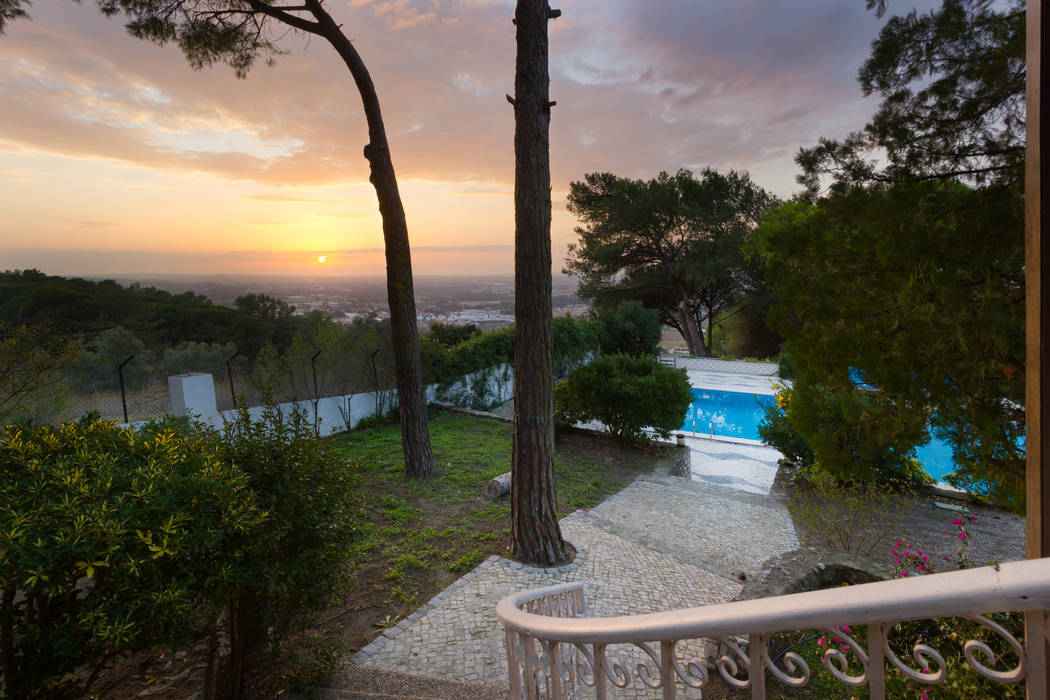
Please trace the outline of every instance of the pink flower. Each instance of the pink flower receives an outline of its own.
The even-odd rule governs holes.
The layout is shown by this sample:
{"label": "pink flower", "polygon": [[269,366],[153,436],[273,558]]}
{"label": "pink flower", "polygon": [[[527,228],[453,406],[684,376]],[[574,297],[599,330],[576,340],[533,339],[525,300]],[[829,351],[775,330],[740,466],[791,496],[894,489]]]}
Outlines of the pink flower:
{"label": "pink flower", "polygon": [[849,650],[849,646],[845,644],[841,644],[843,645],[840,645],[840,650],[843,652],[848,652]]}
{"label": "pink flower", "polygon": [[923,562],[929,561],[928,560],[927,556],[923,555],[921,558]]}
{"label": "pink flower", "polygon": [[899,546],[903,546],[903,542],[901,540],[897,540],[896,542],[896,546],[901,547]]}
{"label": "pink flower", "polygon": [[960,526],[964,524],[962,520],[958,518],[954,518],[951,524],[955,526]]}
{"label": "pink flower", "polygon": [[908,574],[907,570],[902,570],[901,572],[901,576],[905,578]]}
{"label": "pink flower", "polygon": [[896,563],[901,563],[901,558],[898,557],[894,559]]}
{"label": "pink flower", "polygon": [[969,516],[971,523],[975,523],[977,520],[977,516],[973,515],[971,515]]}
{"label": "pink flower", "polygon": [[966,539],[966,534],[965,532],[961,532],[958,534],[958,538],[961,539]]}
{"label": "pink flower", "polygon": [[851,633],[851,627],[847,625],[844,625],[839,628],[840,629],[845,633],[847,634]]}
{"label": "pink flower", "polygon": [[822,647],[826,645],[827,643],[826,637],[822,636],[818,639],[817,644]]}

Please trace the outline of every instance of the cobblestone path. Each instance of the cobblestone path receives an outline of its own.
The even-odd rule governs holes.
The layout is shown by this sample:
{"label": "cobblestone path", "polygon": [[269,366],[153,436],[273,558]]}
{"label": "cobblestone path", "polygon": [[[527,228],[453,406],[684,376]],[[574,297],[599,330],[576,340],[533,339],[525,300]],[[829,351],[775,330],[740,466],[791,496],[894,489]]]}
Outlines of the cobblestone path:
{"label": "cobblestone path", "polygon": [[[352,657],[352,663],[441,678],[508,685],[503,630],[495,616],[496,602],[510,593],[571,581],[586,581],[587,616],[599,617],[644,613],[720,603],[732,599],[742,588],[740,575],[751,576],[766,559],[799,546],[787,509],[770,498],[676,477],[645,475],[589,512],[577,511],[561,520],[564,537],[579,550],[575,563],[555,569],[536,569],[494,555]],[[659,697],[659,691],[630,687],[611,697]],[[636,648],[610,651],[611,659],[622,653],[635,654]]]}

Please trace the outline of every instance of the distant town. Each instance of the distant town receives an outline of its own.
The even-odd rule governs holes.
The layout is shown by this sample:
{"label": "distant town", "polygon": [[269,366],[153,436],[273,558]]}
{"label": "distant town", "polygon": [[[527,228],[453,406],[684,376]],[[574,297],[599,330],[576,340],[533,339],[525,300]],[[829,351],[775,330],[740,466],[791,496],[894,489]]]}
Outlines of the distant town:
{"label": "distant town", "polygon": [[[381,319],[389,316],[385,277],[302,277],[217,275],[201,276],[183,275],[149,276],[122,275],[110,277],[124,284],[135,282],[174,293],[189,291],[207,296],[216,304],[232,306],[237,297],[249,293],[264,294],[284,300],[295,308],[295,313],[301,315],[319,311],[339,323],[350,323],[356,318],[374,314]],[[420,276],[414,281],[418,323],[424,327],[435,321],[453,324],[475,324],[484,329],[498,328],[514,322],[514,285],[512,276]],[[589,312],[590,304],[576,297],[577,284],[574,279],[559,275],[553,279],[553,314],[580,316]]]}

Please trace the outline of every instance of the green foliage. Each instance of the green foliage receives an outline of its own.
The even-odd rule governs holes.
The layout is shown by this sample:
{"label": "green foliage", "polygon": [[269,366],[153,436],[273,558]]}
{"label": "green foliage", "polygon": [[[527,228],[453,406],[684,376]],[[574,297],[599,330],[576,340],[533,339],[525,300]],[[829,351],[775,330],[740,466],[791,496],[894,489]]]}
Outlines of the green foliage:
{"label": "green foliage", "polygon": [[848,382],[831,385],[796,381],[785,417],[810,447],[816,463],[820,468],[844,480],[873,482],[888,486],[913,486],[931,482],[914,458],[914,448],[928,439],[924,414],[918,410],[905,410],[879,393],[858,389]]}
{"label": "green foliage", "polygon": [[[423,353],[427,356],[432,380],[438,383],[438,398],[472,408],[486,410],[491,407],[497,391],[501,393],[510,379],[514,360],[515,328],[509,327],[488,333],[473,336],[455,346],[447,347],[424,338]],[[562,375],[597,351],[600,340],[600,325],[592,321],[567,317],[555,317],[552,322],[555,376]]]}
{"label": "green foliage", "polygon": [[329,450],[328,443],[318,439],[304,414],[295,410],[287,415],[270,405],[254,421],[245,408],[238,411],[235,419],[224,426],[218,447],[220,460],[243,471],[259,505],[270,516],[266,527],[246,551],[231,620],[241,628],[231,630],[231,638],[243,640],[248,649],[262,641],[264,625],[275,630],[270,641],[277,641],[297,613],[323,608],[346,584],[348,551],[358,532],[361,508],[351,467]]}
{"label": "green foliage", "polygon": [[[1024,499],[1024,454],[1017,444],[1024,431],[1024,300],[1022,207],[1015,191],[1003,188],[971,189],[955,183],[917,182],[834,194],[815,203],[791,202],[770,213],[756,232],[754,246],[779,297],[770,320],[786,338],[785,348],[797,373],[795,393],[808,407],[795,423],[819,454],[820,407],[835,404],[857,429],[880,434],[882,445],[905,451],[908,432],[921,442],[919,425],[928,421],[951,440],[959,467],[953,482],[1022,510]],[[848,376],[850,368],[857,368],[878,391],[860,398]],[[865,427],[853,421],[864,412],[881,424]]]}
{"label": "green foliage", "polygon": [[[195,626],[194,606],[236,582],[233,556],[250,534],[260,534],[264,517],[242,473],[217,459],[207,438],[199,434],[180,434],[160,425],[138,434],[105,422],[87,420],[58,427],[2,428],[0,432],[0,580],[4,595],[0,605],[0,643],[12,652],[4,658],[4,689],[8,697],[84,695],[102,667],[121,655],[157,645],[185,643]],[[85,676],[70,675],[83,664],[91,671]]]}
{"label": "green foliage", "polygon": [[234,304],[237,309],[249,315],[271,320],[276,320],[289,317],[295,311],[295,307],[280,299],[264,294],[249,293],[236,298]]}
{"label": "green foliage", "polygon": [[0,322],[0,425],[18,422],[45,422],[62,411],[69,391],[64,371],[78,361],[83,351],[81,344],[76,339],[63,336],[47,325],[29,327],[24,325],[14,326]]}
{"label": "green foliage", "polygon": [[795,525],[805,535],[806,545],[820,548],[868,555],[881,543],[888,540],[898,531],[907,512],[909,491],[899,489],[888,489],[874,482],[847,482],[818,467],[798,471],[795,476],[794,485],[788,507]]}
{"label": "green foliage", "polygon": [[425,339],[446,347],[454,347],[482,333],[476,324],[448,324],[440,322],[432,322],[426,335]]}
{"label": "green foliage", "polygon": [[661,326],[659,312],[645,308],[639,301],[630,300],[621,302],[613,308],[598,308],[595,315],[602,327],[601,352],[608,354],[622,353],[637,356],[652,356],[656,354],[661,335]]}
{"label": "green foliage", "polygon": [[577,368],[571,372],[567,380],[555,394],[556,408],[559,423],[574,418],[578,421],[600,421],[611,434],[621,441],[632,441],[643,437],[643,428],[649,427],[664,438],[682,426],[688,408],[692,401],[692,394],[686,372],[661,365],[651,358],[642,358],[619,354],[600,356],[590,363]]}
{"label": "green foliage", "polygon": [[762,422],[758,426],[759,435],[764,443],[773,447],[781,453],[786,461],[801,469],[808,469],[815,464],[816,458],[806,439],[801,435],[788,415],[793,395],[791,389],[786,386],[780,386],[776,394],[775,404],[763,404],[762,409],[764,414]]}
{"label": "green foliage", "polygon": [[698,179],[685,169],[672,176],[665,173],[650,181],[632,180],[605,173],[587,173],[583,182],[571,182],[568,198],[569,210],[580,218],[579,243],[570,245],[565,272],[580,278],[579,297],[593,299],[598,306],[610,306],[630,298],[659,311],[662,322],[679,330],[694,355],[711,355],[713,323],[730,309],[750,286],[749,268],[741,248],[765,210],[775,203],[775,198],[753,183],[747,175],[731,171],[725,175],[705,168]]}
{"label": "green foliage", "polygon": [[[816,147],[801,150],[797,160],[804,172],[798,179],[814,196],[821,187],[820,177],[831,176],[839,188],[853,184],[921,178],[957,178],[976,183],[995,183],[1018,187],[1023,177],[1025,133],[1025,1],[1017,0],[995,3],[984,0],[942,0],[940,6],[924,14],[913,11],[887,21],[858,76],[865,96],[877,92],[883,100],[869,125],[840,142],[823,138]],[[869,0],[869,8],[877,6],[880,14],[887,8],[884,1]]]}

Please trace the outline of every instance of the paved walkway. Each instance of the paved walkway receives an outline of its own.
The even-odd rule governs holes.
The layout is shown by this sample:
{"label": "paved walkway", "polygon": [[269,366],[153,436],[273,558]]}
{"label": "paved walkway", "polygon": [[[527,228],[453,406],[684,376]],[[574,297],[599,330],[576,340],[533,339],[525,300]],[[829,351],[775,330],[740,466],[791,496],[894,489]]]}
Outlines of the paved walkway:
{"label": "paved walkway", "polygon": [[[799,546],[787,509],[773,499],[711,483],[668,476],[644,476],[588,512],[577,511],[561,520],[563,535],[579,550],[575,563],[556,569],[535,569],[494,555],[354,656],[352,663],[442,678],[507,685],[507,670],[503,645],[504,633],[494,614],[497,601],[510,593],[570,581],[584,581],[589,616],[618,616],[713,604],[730,600],[742,589],[741,574],[750,577],[766,559]],[[613,697],[658,697],[660,692],[631,686]],[[609,652],[611,656],[642,653],[629,647]]]}

